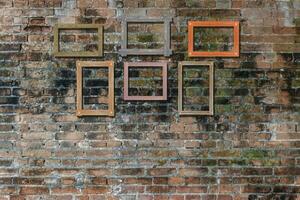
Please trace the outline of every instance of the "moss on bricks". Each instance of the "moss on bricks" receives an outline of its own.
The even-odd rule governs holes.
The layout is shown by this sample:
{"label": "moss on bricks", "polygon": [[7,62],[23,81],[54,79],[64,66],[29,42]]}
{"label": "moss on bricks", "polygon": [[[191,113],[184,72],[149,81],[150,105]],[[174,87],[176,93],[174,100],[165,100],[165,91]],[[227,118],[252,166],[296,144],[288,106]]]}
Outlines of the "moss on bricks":
{"label": "moss on bricks", "polygon": [[140,35],[137,37],[138,41],[138,42],[147,43],[152,42],[154,37],[153,36],[152,34],[149,34],[145,35]]}
{"label": "moss on bricks", "polygon": [[264,159],[269,157],[269,155],[267,151],[265,150],[255,149],[252,149],[244,151],[242,155],[244,158],[251,159]]}

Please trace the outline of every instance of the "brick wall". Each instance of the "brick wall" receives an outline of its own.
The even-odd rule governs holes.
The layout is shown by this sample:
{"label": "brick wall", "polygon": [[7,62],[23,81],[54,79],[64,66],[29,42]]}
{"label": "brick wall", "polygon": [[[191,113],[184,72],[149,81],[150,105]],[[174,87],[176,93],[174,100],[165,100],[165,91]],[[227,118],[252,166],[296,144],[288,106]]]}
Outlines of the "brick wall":
{"label": "brick wall", "polygon": [[[77,200],[115,199],[128,200],[134,199],[147,200],[182,200],[211,199],[215,200],[266,199],[297,199],[300,192],[300,126],[300,43],[300,2],[296,0],[128,0],[121,1],[105,0],[0,0],[0,200],[35,200],[40,199]],[[202,20],[239,20],[241,24],[241,54],[239,58],[213,59],[216,63],[215,74],[215,116],[179,117],[177,111],[177,61],[202,59],[189,59],[187,55],[187,23],[189,19]],[[97,60],[113,60],[117,63],[115,71],[116,97],[116,118],[96,117],[77,118],[75,103],[76,94],[75,59],[54,58],[52,54],[53,46],[53,26],[57,23],[105,23],[105,57]],[[123,78],[123,62],[136,60],[151,61],[166,59],[158,56],[141,57],[133,56],[122,59],[117,52],[120,47],[121,28],[119,20],[125,16],[144,16],[151,17],[170,16],[174,18],[172,26],[172,47],[174,51],[169,64],[169,93],[167,102],[126,102],[122,100]]]}

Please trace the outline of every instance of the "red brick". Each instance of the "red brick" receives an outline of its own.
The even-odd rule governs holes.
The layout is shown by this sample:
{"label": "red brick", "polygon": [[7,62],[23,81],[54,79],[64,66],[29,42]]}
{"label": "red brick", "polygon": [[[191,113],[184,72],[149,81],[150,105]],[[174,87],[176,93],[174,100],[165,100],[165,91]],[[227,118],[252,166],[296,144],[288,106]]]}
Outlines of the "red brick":
{"label": "red brick", "polygon": [[28,195],[43,194],[47,194],[49,193],[49,189],[44,187],[21,187],[20,190],[20,194],[24,195]]}
{"label": "red brick", "polygon": [[101,194],[109,192],[109,189],[106,187],[97,186],[93,187],[89,187],[84,189],[83,192],[83,193],[88,194]]}
{"label": "red brick", "polygon": [[127,184],[131,184],[144,185],[151,185],[152,183],[152,178],[127,178],[123,181]]}
{"label": "red brick", "polygon": [[106,176],[110,176],[112,174],[112,170],[110,169],[103,168],[101,169],[90,169],[88,170],[88,174],[94,176],[103,176],[101,177]]}
{"label": "red brick", "polygon": [[183,185],[185,183],[185,179],[184,178],[176,177],[170,177],[168,180],[168,184],[171,185]]}
{"label": "red brick", "polygon": [[267,186],[260,186],[246,185],[248,186],[244,186],[243,191],[243,192],[248,193],[269,193],[271,191],[271,187]]}
{"label": "red brick", "polygon": [[281,168],[275,168],[275,172],[274,170],[275,175],[288,175],[286,174],[291,175],[300,175],[300,168],[294,167],[283,167]]}
{"label": "red brick", "polygon": [[[0,200],[26,200],[47,199],[72,200],[109,200],[130,199],[153,200],[241,200],[262,198],[287,199],[296,199],[299,192],[299,135],[299,62],[299,3],[286,1],[202,0],[126,0],[122,1],[104,0],[5,0],[0,0],[0,109],[0,170]],[[179,116],[177,112],[178,80],[178,63],[187,59],[187,22],[192,20],[209,21],[209,20],[240,21],[240,56],[233,58],[211,58],[191,59],[215,62],[214,87],[216,91],[213,116]],[[58,58],[53,55],[53,30],[56,23],[95,23],[104,25],[104,60],[115,61],[115,117],[94,116],[76,117],[76,58]],[[127,58],[118,56],[122,30],[120,20],[129,16],[137,18],[162,17],[173,17],[171,28],[171,45],[174,53],[171,57],[157,56],[131,56]],[[124,102],[122,98],[123,92],[123,63],[127,60],[149,61],[158,60],[168,60],[168,100],[156,102]],[[72,34],[64,35],[65,31],[60,33],[60,45],[74,45],[96,39],[72,30]],[[152,79],[153,72],[133,74],[139,90],[156,89],[155,85],[143,84],[144,79]],[[136,23],[134,30],[140,36],[148,35],[146,26]],[[105,93],[104,89],[84,87],[88,94],[101,95]],[[161,24],[152,27],[155,41],[162,35]],[[216,31],[207,35],[208,46],[213,48]],[[134,43],[139,43],[130,28],[128,34]],[[150,40],[138,45],[156,47]],[[225,45],[230,38],[221,37],[224,41],[217,41]],[[262,149],[267,149],[267,154],[256,153]],[[97,73],[89,75],[94,79],[99,78]],[[196,42],[202,43],[202,34]],[[201,96],[207,96],[206,88]],[[191,102],[199,103],[194,98]]]}
{"label": "red brick", "polygon": [[144,173],[144,170],[140,168],[129,168],[127,169],[121,169],[117,170],[117,174],[122,175],[132,175],[136,176],[145,174]]}
{"label": "red brick", "polygon": [[166,193],[175,192],[176,190],[176,188],[169,186],[148,186],[146,189],[147,192],[154,193]]}
{"label": "red brick", "polygon": [[207,191],[207,187],[203,186],[176,186],[176,191],[179,193],[206,193]]}
{"label": "red brick", "polygon": [[51,191],[52,194],[65,194],[63,193],[70,194],[79,194],[80,192],[79,190],[73,187],[61,187],[59,188],[52,188]]}
{"label": "red brick", "polygon": [[204,175],[208,173],[208,169],[206,168],[187,168],[185,169],[180,169],[179,171],[179,175],[182,176],[192,176],[194,177]]}
{"label": "red brick", "polygon": [[172,174],[176,173],[176,169],[172,168],[159,168],[155,169],[149,169],[147,173],[149,174],[147,175],[155,176],[159,176],[174,175]]}

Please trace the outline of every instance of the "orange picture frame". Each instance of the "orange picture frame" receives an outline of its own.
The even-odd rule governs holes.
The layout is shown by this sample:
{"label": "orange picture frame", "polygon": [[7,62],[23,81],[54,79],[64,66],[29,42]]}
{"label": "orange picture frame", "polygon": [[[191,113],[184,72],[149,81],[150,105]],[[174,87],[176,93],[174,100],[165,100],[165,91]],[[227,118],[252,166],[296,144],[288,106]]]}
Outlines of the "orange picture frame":
{"label": "orange picture frame", "polygon": [[[240,53],[240,37],[239,22],[237,21],[189,21],[188,24],[188,56],[191,57],[239,57]],[[234,45],[232,50],[230,51],[219,51],[215,52],[199,51],[194,51],[194,29],[195,27],[199,27],[208,28],[208,27],[225,28],[223,27],[233,28],[234,36]]]}
{"label": "orange picture frame", "polygon": [[[78,117],[87,116],[108,116],[113,117],[115,113],[114,112],[114,106],[115,108],[114,101],[114,62],[112,61],[78,61],[76,62],[77,70],[77,111],[76,113]],[[94,67],[101,68],[108,68],[108,110],[89,110],[83,109],[83,95],[82,91],[83,87],[83,68],[96,68]]]}

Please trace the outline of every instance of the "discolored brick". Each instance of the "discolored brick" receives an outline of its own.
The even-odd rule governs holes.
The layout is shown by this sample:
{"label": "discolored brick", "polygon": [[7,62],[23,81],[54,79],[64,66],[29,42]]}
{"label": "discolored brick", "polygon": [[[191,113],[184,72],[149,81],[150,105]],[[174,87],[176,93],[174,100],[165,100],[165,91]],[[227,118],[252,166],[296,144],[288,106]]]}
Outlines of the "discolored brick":
{"label": "discolored brick", "polygon": [[[299,158],[300,84],[299,55],[299,3],[295,1],[260,0],[256,1],[236,0],[96,0],[0,0],[0,176],[0,199],[21,200],[49,199],[70,200],[120,200],[188,200],[297,199],[300,181]],[[215,78],[214,116],[193,116],[179,117],[177,111],[178,82],[177,63],[187,59],[187,23],[193,20],[210,21],[240,21],[240,57],[222,59],[214,57]],[[81,118],[75,117],[76,81],[75,58],[53,58],[53,28],[56,23],[95,23],[104,25],[104,56],[100,60],[115,60],[115,98],[116,112],[114,118],[92,116]],[[129,17],[172,17],[171,32],[171,45],[174,54],[168,58],[157,56],[142,56],[119,57],[121,27],[120,18]],[[123,102],[123,61],[143,61],[150,62],[156,60],[168,60],[168,100],[156,102],[146,101]],[[128,29],[128,35],[136,47],[156,47],[160,45],[148,41],[163,42],[157,39],[162,27],[152,26],[153,36],[144,25],[138,23]],[[92,78],[84,80],[88,88],[84,87],[82,92],[92,97],[85,102],[95,103],[99,95],[104,96],[108,93],[96,86],[107,85],[107,80],[94,73]],[[185,83],[192,87],[186,94],[200,97],[208,95],[208,90],[198,90],[207,82],[191,72],[188,76],[195,79]],[[61,34],[61,40],[76,49],[75,43],[87,43],[93,37],[73,31],[72,34]],[[159,91],[159,82],[154,80],[152,85],[145,85],[145,80],[133,81],[135,91],[150,94],[150,89]],[[155,73],[134,72],[131,77],[155,78]],[[95,48],[91,42],[86,48],[91,50]],[[198,97],[189,102],[199,104]],[[212,44],[215,38],[210,35]]]}

